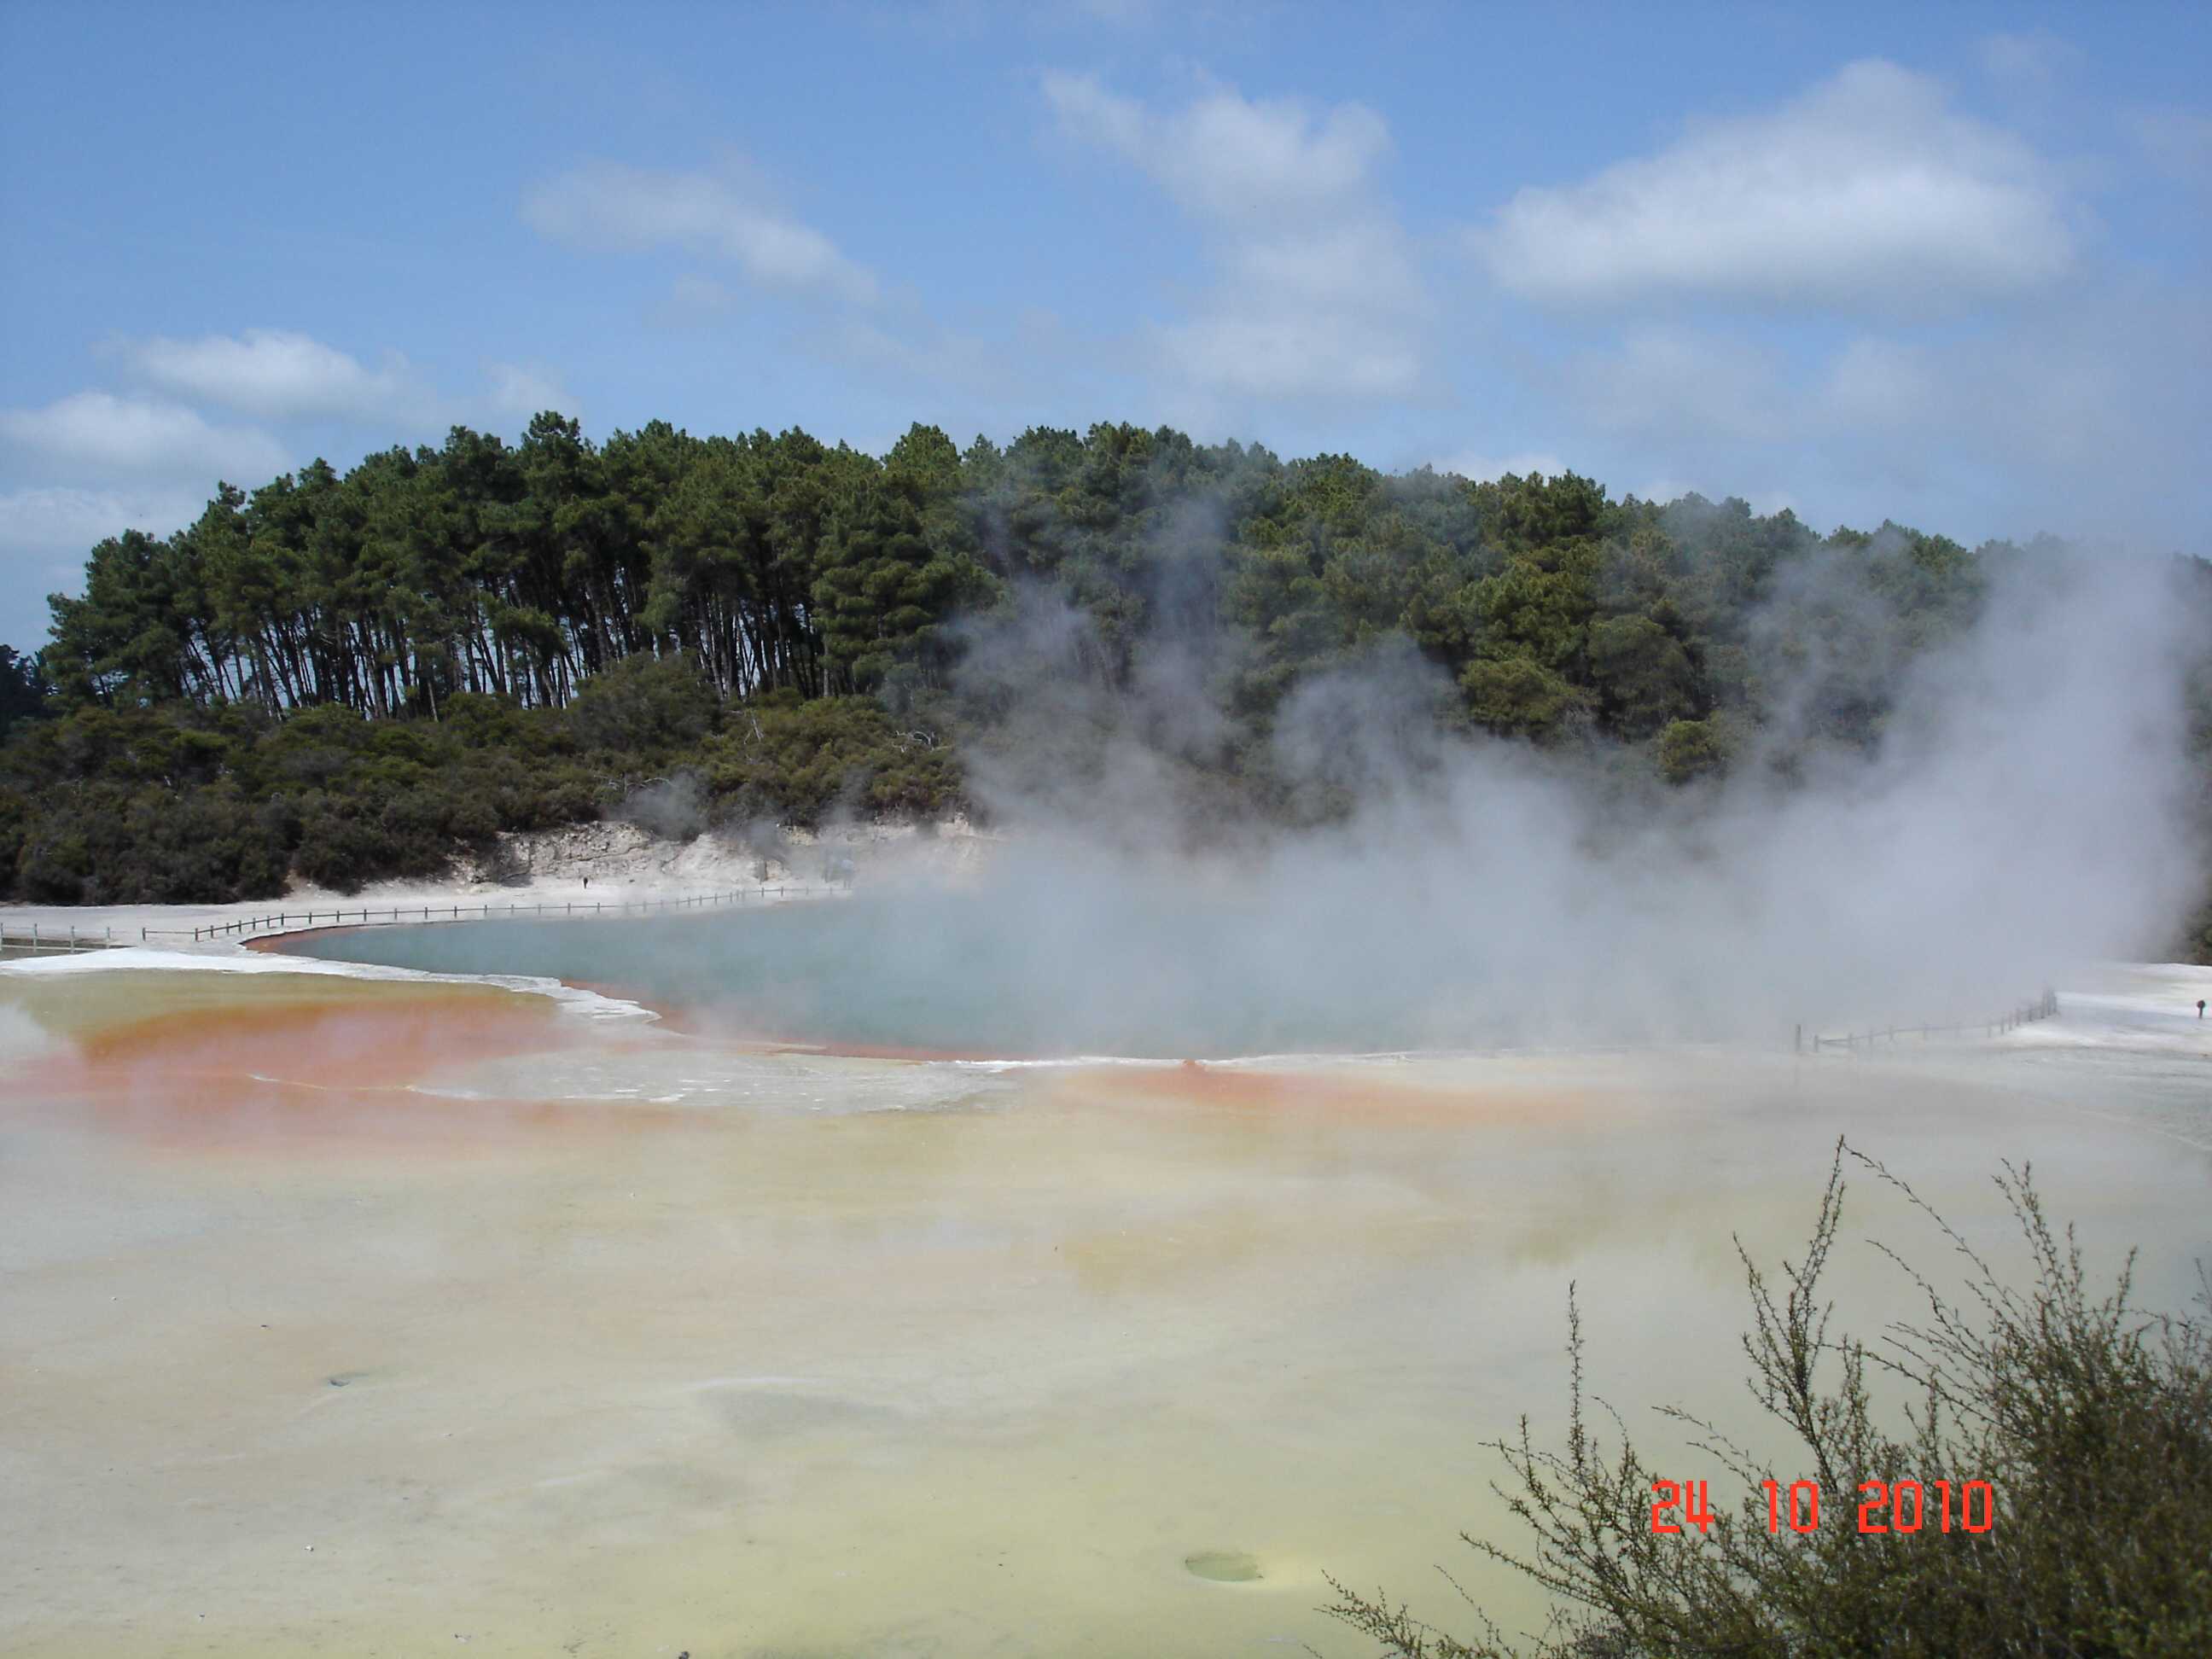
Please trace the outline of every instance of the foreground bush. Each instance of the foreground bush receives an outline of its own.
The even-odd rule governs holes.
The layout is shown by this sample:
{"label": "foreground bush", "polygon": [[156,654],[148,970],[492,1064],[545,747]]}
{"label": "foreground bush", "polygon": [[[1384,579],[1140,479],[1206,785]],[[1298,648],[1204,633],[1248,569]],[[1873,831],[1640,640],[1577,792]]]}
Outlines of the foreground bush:
{"label": "foreground bush", "polygon": [[[1755,1459],[1699,1418],[1668,1410],[1749,1492],[1740,1510],[1669,1535],[1652,1531],[1655,1472],[1626,1439],[1608,1452],[1585,1424],[1580,1323],[1570,1296],[1571,1419],[1562,1449],[1538,1449],[1524,1420],[1517,1441],[1495,1443],[1510,1474],[1499,1492],[1534,1538],[1524,1555],[1470,1536],[1473,1547],[1545,1586],[1560,1609],[1551,1629],[1516,1644],[1476,1608],[1480,1635],[1462,1639],[1330,1580],[1340,1599],[1328,1611],[1405,1659],[1485,1659],[1512,1654],[1621,1659],[1653,1656],[2202,1656],[2212,1653],[2212,1330],[2203,1320],[2144,1313],[2131,1306],[2129,1271],[2101,1296],[2090,1291],[2072,1234],[2055,1235],[2026,1170],[2000,1177],[2035,1270],[2032,1289],[2018,1293],[1902,1182],[1840,1144],[1806,1255],[1774,1281],[1742,1251],[1753,1322],[1744,1340],[1753,1396],[1791,1431],[1797,1462],[1788,1469]],[[1905,1193],[1968,1264],[1966,1299],[1953,1299],[1899,1258],[1925,1300],[1925,1315],[1871,1341],[1828,1333],[1832,1306],[1820,1300],[1819,1281],[1840,1226],[1846,1156]],[[1926,1523],[1915,1532],[1859,1530],[1860,1483],[1909,1480],[1926,1488]],[[1990,1481],[1996,1490],[1996,1523],[1979,1532],[1937,1526],[1936,1480]],[[1825,1509],[1817,1530],[1771,1529],[1765,1481],[1787,1501],[1793,1481],[1818,1480]],[[1869,1394],[1869,1367],[1902,1380],[1917,1401],[1886,1429]]]}

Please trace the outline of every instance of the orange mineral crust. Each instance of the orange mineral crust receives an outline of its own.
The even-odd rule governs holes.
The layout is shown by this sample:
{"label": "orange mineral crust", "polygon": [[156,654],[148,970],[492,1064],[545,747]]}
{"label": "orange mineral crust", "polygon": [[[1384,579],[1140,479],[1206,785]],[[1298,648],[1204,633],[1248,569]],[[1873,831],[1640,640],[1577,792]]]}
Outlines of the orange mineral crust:
{"label": "orange mineral crust", "polygon": [[[102,975],[67,988],[83,1000],[59,1006],[59,988],[34,987],[24,1000],[35,1017],[46,1011],[59,1041],[23,1062],[21,1102],[43,1101],[42,1111],[82,1107],[97,1127],[170,1151],[210,1152],[362,1152],[447,1156],[482,1153],[545,1131],[633,1131],[665,1115],[629,1103],[611,1112],[593,1105],[428,1091],[423,1085],[447,1067],[562,1050],[587,1035],[551,1000],[485,987],[386,983],[322,976],[165,974]],[[104,981],[144,980],[137,989]]]}

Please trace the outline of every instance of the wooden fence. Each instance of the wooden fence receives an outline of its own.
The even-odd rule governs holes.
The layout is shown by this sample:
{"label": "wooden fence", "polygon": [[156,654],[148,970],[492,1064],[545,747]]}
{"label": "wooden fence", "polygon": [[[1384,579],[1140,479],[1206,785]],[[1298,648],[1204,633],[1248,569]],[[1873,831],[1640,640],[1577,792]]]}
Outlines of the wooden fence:
{"label": "wooden fence", "polygon": [[80,929],[71,925],[59,931],[52,926],[32,923],[11,932],[0,926],[0,951],[71,952],[100,949],[131,942],[127,938],[117,939],[112,927],[99,930]]}
{"label": "wooden fence", "polygon": [[[475,920],[623,915],[781,902],[789,898],[842,896],[850,890],[841,886],[787,884],[734,889],[672,898],[522,903],[434,904],[283,911],[189,929],[190,937],[197,941],[295,927],[371,926]],[[184,937],[186,930],[142,930],[142,938]]]}
{"label": "wooden fence", "polygon": [[[1992,1037],[2026,1024],[2056,1016],[2059,1008],[2055,993],[2047,990],[2042,997],[1990,1020],[1957,1024],[1891,1027],[1836,1035],[1814,1034],[1809,1040],[1811,1053],[1839,1048],[1850,1051],[1885,1042],[1893,1047],[1899,1037],[1918,1037],[1924,1042],[1929,1036],[1939,1034],[1978,1034]],[[1795,1048],[1802,1053],[1808,1042],[1802,1024],[1796,1028]]]}
{"label": "wooden fence", "polygon": [[386,925],[496,919],[609,916],[778,902],[787,899],[846,896],[851,890],[840,885],[785,884],[723,890],[671,898],[523,903],[462,903],[281,911],[187,928],[139,927],[134,940],[130,931],[33,923],[0,927],[0,950],[34,953],[82,951],[167,939],[205,941],[297,927]]}

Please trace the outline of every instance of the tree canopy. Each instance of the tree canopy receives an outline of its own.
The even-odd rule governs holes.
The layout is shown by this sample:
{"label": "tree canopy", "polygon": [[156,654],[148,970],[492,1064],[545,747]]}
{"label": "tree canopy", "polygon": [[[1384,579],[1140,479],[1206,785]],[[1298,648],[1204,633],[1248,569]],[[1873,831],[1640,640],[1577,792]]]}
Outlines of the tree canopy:
{"label": "tree canopy", "polygon": [[[716,816],[805,819],[831,810],[939,811],[963,804],[961,753],[1058,687],[1130,697],[1173,667],[1228,721],[1197,762],[1264,799],[1264,735],[1297,687],[1392,643],[1422,658],[1456,696],[1444,719],[1537,745],[1618,744],[1667,783],[1688,787],[1725,771],[1749,732],[1788,724],[1791,741],[1867,748],[1879,742],[1898,665],[1967,627],[2011,544],[1975,548],[1894,524],[1821,536],[1787,511],[1759,515],[1741,501],[1620,499],[1573,472],[1475,482],[1426,469],[1390,476],[1343,454],[1284,461],[1261,446],[1200,444],[1168,428],[1031,428],[1004,446],[917,424],[879,459],[797,431],[699,437],[659,422],[593,443],[573,420],[544,413],[514,442],[457,426],[441,446],[373,453],[343,474],[322,460],[251,489],[221,483],[196,522],[167,538],[126,530],[91,550],[81,597],[53,597],[52,638],[34,659],[0,653],[0,890],[46,899],[208,898],[276,892],[289,873],[349,883],[431,868],[470,840],[604,811],[655,769],[695,772]],[[1017,639],[1043,594],[1066,623],[1050,639]]]}

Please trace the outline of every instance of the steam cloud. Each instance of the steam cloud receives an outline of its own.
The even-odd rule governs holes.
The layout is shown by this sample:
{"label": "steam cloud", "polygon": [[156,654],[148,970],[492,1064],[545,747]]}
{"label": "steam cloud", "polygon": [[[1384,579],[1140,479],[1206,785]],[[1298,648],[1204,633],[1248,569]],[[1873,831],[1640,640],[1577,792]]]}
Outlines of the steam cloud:
{"label": "steam cloud", "polygon": [[672,777],[653,781],[631,792],[623,802],[617,816],[653,835],[669,840],[688,840],[704,831],[708,823],[703,785],[696,775],[684,771]]}
{"label": "steam cloud", "polygon": [[[978,634],[967,675],[1029,711],[1004,746],[975,761],[973,787],[1011,835],[1003,854],[960,900],[893,904],[872,933],[865,975],[908,985],[984,974],[1042,1049],[1064,1041],[1126,1032],[1132,1052],[1201,1051],[1209,1034],[1287,1048],[1772,1038],[1802,1019],[1818,1028],[1985,1018],[2033,995],[2073,963],[2154,951],[2171,939],[2203,877],[2190,812],[2184,693],[2192,605],[2158,562],[2045,549],[2002,563],[1972,635],[1909,658],[1851,565],[1823,554],[1782,581],[1754,638],[1772,714],[1718,788],[1669,791],[1615,752],[1547,753],[1440,726],[1456,695],[1438,669],[1389,646],[1294,691],[1273,722],[1271,762],[1299,801],[1350,809],[1296,831],[1225,808],[1200,766],[1229,727],[1215,694],[1235,639],[1169,629],[1146,647],[1128,693],[1086,692],[1072,670],[1097,643],[1079,615],[1032,594],[1014,620]],[[1814,682],[1843,671],[1894,696],[1883,739],[1873,753],[1799,749]],[[1797,753],[1794,778],[1768,763]]]}

